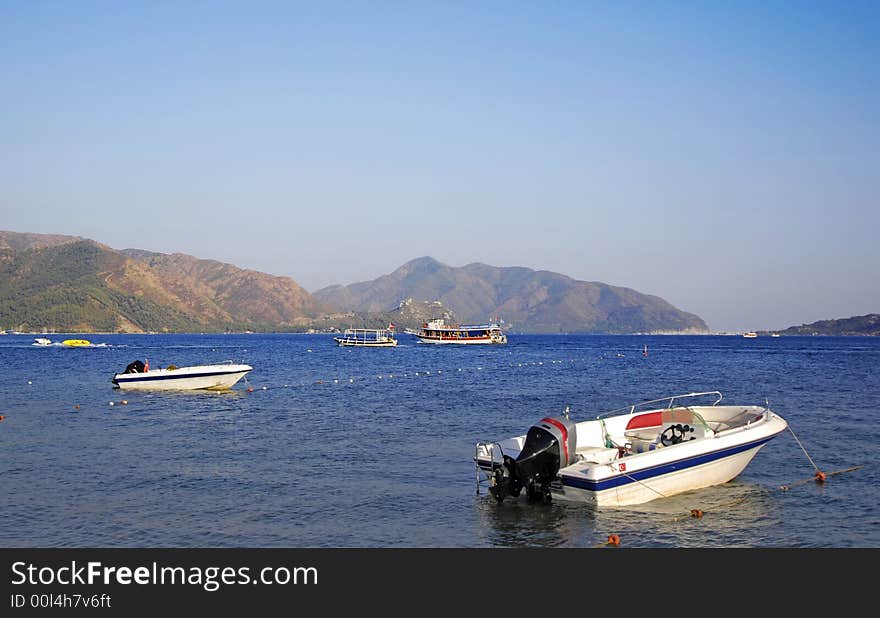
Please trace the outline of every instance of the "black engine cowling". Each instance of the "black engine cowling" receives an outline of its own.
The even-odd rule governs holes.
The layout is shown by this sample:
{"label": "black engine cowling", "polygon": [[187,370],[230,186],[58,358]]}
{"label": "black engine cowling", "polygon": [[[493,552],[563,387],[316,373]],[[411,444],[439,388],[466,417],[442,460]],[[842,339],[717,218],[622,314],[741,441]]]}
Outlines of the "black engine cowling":
{"label": "black engine cowling", "polygon": [[143,362],[139,360],[135,360],[126,367],[123,373],[125,374],[134,373],[140,373],[144,372],[145,366]]}
{"label": "black engine cowling", "polygon": [[532,426],[527,433],[522,450],[516,459],[505,455],[503,466],[495,471],[490,488],[490,492],[500,503],[507,495],[518,496],[524,488],[529,501],[551,502],[550,485],[556,478],[559,469],[567,466],[574,462],[577,439],[575,423],[566,418],[544,418],[538,423]]}

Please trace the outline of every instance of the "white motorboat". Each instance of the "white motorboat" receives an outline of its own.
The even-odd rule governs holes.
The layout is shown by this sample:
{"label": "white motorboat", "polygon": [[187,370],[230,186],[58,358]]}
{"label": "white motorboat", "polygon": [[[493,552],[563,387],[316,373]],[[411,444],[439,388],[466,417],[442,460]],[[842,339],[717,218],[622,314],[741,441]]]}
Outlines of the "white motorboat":
{"label": "white motorboat", "polygon": [[33,345],[44,346],[48,346],[52,345],[52,341],[48,338],[42,337],[35,337]]}
{"label": "white motorboat", "polygon": [[[587,503],[596,506],[627,506],[727,482],[739,475],[764,445],[787,428],[787,422],[765,406],[716,405],[722,400],[721,392],[714,391],[674,396],[645,402],[598,415],[595,419],[578,422],[571,420],[567,408],[564,416],[543,419],[529,429],[526,435],[495,442],[477,442],[474,459],[477,469],[477,486],[488,484],[490,494],[500,502],[509,496],[518,497],[524,488],[528,501],[549,502],[554,499]],[[695,402],[712,395],[716,401],[707,405],[683,405],[682,401]]]}
{"label": "white motorboat", "polygon": [[251,366],[244,364],[234,364],[230,363],[181,367],[170,366],[151,370],[140,361],[135,361],[126,367],[124,372],[115,374],[111,380],[115,388],[135,390],[228,390],[248,373],[253,370]]}

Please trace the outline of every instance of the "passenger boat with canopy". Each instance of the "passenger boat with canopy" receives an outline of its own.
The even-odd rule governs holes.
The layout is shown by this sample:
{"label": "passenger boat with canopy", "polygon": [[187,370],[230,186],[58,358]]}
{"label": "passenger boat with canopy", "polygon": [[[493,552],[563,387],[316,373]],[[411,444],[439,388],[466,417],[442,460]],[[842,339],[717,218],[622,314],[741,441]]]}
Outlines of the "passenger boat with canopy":
{"label": "passenger boat with canopy", "polygon": [[447,325],[444,319],[440,318],[422,324],[421,330],[409,331],[419,339],[419,343],[444,344],[507,344],[507,337],[502,331],[500,325],[495,323],[478,325]]}
{"label": "passenger boat with canopy", "polygon": [[345,330],[341,337],[334,337],[334,341],[340,346],[363,347],[394,347],[398,345],[398,341],[394,338],[393,324],[386,329],[364,329],[350,328]]}
{"label": "passenger boat with canopy", "polygon": [[[481,484],[488,484],[490,493],[499,503],[509,496],[518,497],[523,489],[529,501],[549,502],[553,499],[586,503],[595,506],[619,507],[638,504],[696,489],[728,482],[740,474],[763,446],[788,427],[787,422],[767,407],[752,405],[717,405],[723,398],[719,391],[680,395],[648,401],[598,415],[594,420],[572,421],[567,407],[563,416],[543,419],[529,429],[526,435],[493,442],[477,442],[475,452],[478,494]],[[692,405],[710,396],[716,399],[707,405]]]}

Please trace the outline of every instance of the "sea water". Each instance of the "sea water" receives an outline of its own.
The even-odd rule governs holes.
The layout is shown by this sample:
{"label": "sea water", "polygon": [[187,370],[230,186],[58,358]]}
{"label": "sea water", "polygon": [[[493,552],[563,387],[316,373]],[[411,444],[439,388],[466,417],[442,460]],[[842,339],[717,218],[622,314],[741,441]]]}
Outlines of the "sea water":
{"label": "sea water", "polygon": [[[331,335],[255,334],[213,335],[84,335],[96,348],[34,347],[32,335],[0,336],[0,516],[0,547],[593,547],[615,533],[627,547],[880,547],[879,482],[875,459],[880,441],[880,338],[679,336],[510,335],[507,346],[433,346],[401,333],[397,348],[363,349],[336,347]],[[770,441],[733,482],[623,509],[599,509],[559,502],[543,506],[509,499],[498,505],[483,488],[477,494],[473,455],[476,441],[521,435],[541,417],[561,415],[567,405],[575,421],[639,401],[690,392],[721,390],[724,404],[768,405],[788,421],[801,446],[788,430]],[[157,366],[244,362],[255,369],[229,392],[135,392],[114,390],[109,379],[135,359]],[[830,476],[823,486],[812,481],[780,489],[813,476],[815,467],[829,473],[859,465],[859,470]],[[688,516],[692,508],[704,511],[701,519]]]}

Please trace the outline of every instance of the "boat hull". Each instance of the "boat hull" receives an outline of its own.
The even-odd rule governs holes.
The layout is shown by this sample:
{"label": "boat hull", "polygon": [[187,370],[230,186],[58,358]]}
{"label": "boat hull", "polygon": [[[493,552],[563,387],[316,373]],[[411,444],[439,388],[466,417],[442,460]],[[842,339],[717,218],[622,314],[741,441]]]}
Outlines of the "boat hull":
{"label": "boat hull", "polygon": [[472,337],[468,338],[436,337],[429,337],[420,335],[416,335],[420,343],[444,345],[444,344],[459,345],[473,345],[496,344],[503,344],[507,343],[506,336],[498,337]]}
{"label": "boat hull", "polygon": [[383,341],[356,341],[340,338],[335,338],[337,345],[345,347],[394,347],[398,345],[397,340]]}
{"label": "boat hull", "polygon": [[[598,507],[621,507],[642,504],[663,497],[669,497],[685,492],[721,484],[731,481],[742,473],[766,441],[748,449],[704,463],[688,466],[683,469],[652,475],[644,478],[638,473],[623,477],[620,483],[601,490],[602,482],[594,483],[572,476],[561,474],[562,486],[558,491],[551,488],[551,493],[554,499],[585,503]],[[687,465],[680,461],[667,466]]]}
{"label": "boat hull", "polygon": [[181,368],[170,370],[164,369],[138,373],[116,374],[112,380],[115,387],[124,390],[228,390],[253,369],[247,365],[212,365]]}

